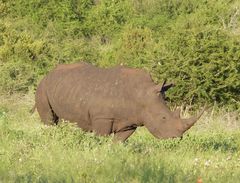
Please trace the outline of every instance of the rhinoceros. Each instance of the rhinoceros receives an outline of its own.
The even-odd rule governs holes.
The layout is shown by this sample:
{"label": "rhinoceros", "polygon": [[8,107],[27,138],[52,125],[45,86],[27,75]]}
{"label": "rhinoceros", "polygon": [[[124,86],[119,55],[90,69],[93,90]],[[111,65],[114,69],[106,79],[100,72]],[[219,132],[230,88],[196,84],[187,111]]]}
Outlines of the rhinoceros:
{"label": "rhinoceros", "polygon": [[168,138],[181,137],[201,116],[205,109],[202,110],[197,116],[186,119],[180,119],[180,109],[172,112],[166,104],[164,97],[164,92],[170,88],[173,84],[168,85],[164,82],[161,86],[155,84],[149,73],[142,69],[135,69],[122,66],[117,66],[110,68],[99,68],[88,63],[80,62],[81,63],[59,65],[46,76],[41,81],[37,88],[35,98],[35,105],[42,121],[46,124],[56,124],[61,119],[76,123],[83,131],[94,132],[98,135],[107,135],[114,134],[114,140],[120,141],[124,141],[133,134],[137,127],[144,126],[157,138],[163,139]]}

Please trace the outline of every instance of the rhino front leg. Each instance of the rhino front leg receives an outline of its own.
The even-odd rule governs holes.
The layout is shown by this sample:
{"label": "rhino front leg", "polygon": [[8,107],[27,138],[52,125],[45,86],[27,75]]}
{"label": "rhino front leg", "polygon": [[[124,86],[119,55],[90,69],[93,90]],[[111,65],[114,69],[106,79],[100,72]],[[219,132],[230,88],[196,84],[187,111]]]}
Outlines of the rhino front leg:
{"label": "rhino front leg", "polygon": [[105,136],[110,135],[112,132],[113,120],[109,119],[97,119],[93,121],[92,124],[92,128],[93,132],[94,132],[98,135]]}
{"label": "rhino front leg", "polygon": [[114,137],[113,141],[116,142],[120,141],[123,142],[135,132],[136,128],[132,129],[128,129],[130,130],[116,132],[114,135]]}

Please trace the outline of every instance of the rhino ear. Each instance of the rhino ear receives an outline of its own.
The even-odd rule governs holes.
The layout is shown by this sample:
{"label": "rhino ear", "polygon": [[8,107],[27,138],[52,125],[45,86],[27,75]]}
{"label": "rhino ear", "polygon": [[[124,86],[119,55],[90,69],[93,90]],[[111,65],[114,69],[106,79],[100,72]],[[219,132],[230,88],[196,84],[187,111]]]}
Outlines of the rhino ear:
{"label": "rhino ear", "polygon": [[161,87],[160,92],[163,94],[170,88],[176,85],[172,83],[168,84],[166,84],[167,80],[164,80],[164,81]]}
{"label": "rhino ear", "polygon": [[154,91],[155,92],[159,94],[163,94],[162,95],[165,99],[165,92],[170,88],[176,85],[172,84],[174,83],[166,84],[166,80],[163,80],[165,81],[161,84],[155,85],[153,89]]}

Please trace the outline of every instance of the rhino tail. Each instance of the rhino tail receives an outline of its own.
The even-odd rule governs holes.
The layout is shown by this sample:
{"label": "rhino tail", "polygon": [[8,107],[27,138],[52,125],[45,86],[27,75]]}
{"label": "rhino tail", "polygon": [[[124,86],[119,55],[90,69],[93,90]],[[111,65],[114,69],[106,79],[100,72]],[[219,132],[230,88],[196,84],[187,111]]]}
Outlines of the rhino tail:
{"label": "rhino tail", "polygon": [[34,105],[30,111],[28,112],[31,114],[33,114],[34,113],[36,108],[36,104],[34,104]]}

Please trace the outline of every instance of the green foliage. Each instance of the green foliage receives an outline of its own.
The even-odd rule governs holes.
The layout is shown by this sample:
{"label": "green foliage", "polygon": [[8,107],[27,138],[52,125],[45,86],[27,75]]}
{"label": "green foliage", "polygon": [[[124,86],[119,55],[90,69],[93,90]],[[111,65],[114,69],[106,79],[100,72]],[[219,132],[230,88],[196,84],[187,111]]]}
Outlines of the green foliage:
{"label": "green foliage", "polygon": [[234,39],[225,33],[218,30],[201,30],[193,32],[187,31],[180,32],[177,29],[176,34],[167,40],[163,47],[169,51],[165,53],[164,57],[160,56],[154,71],[158,78],[169,78],[177,83],[176,88],[171,92],[173,101],[183,101],[182,99],[192,103],[207,102],[214,102],[228,104],[239,104],[238,89],[240,88],[239,73],[240,65],[239,61],[240,55],[240,51],[239,42]]}
{"label": "green foliage", "polygon": [[150,0],[146,1],[140,0],[115,0],[111,1],[107,0],[31,0],[27,1],[23,0],[10,1],[0,0],[0,93],[26,92],[35,87],[42,77],[57,64],[75,62],[80,60],[90,62],[100,66],[107,67],[120,64],[147,69],[152,75],[157,83],[167,79],[176,83],[176,87],[168,92],[167,96],[169,100],[175,104],[185,104],[200,105],[204,103],[216,103],[238,108],[240,104],[239,98],[240,80],[240,68],[239,64],[240,56],[240,31],[239,0],[214,0],[210,1],[202,0]]}
{"label": "green foliage", "polygon": [[146,67],[144,68],[150,67],[153,62],[154,59],[152,54],[151,49],[154,48],[155,44],[152,37],[152,32],[150,29],[146,28],[138,28],[130,26],[125,28],[122,33],[118,43],[116,45],[112,51],[113,59],[112,57],[109,61],[109,65],[113,64],[117,64],[126,65],[132,67]]}
{"label": "green foliage", "polygon": [[94,31],[94,34],[100,35],[102,39],[103,44],[104,43],[108,41],[108,39],[112,37],[114,33],[119,33],[119,32],[124,24],[131,18],[131,8],[129,3],[125,0],[124,1],[120,0],[111,0],[113,1],[105,0],[101,0],[94,8],[89,15],[88,20],[87,22],[89,27]]}

